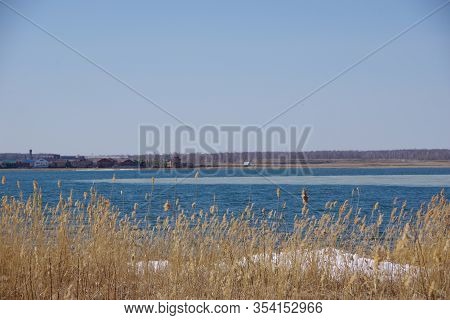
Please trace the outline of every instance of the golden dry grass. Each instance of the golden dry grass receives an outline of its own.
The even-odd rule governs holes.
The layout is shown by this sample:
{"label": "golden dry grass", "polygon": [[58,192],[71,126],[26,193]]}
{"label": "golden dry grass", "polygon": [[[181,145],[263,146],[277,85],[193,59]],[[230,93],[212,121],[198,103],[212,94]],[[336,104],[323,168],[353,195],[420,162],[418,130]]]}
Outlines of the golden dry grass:
{"label": "golden dry grass", "polygon": [[[352,214],[347,202],[338,207],[333,202],[326,205],[328,212],[315,219],[306,207],[303,216],[296,218],[293,232],[287,233],[280,230],[275,212],[269,212],[259,219],[250,205],[240,214],[219,216],[216,207],[206,212],[193,206],[194,213],[188,216],[176,208],[159,208],[170,211],[170,216],[153,224],[136,220],[134,211],[121,219],[108,200],[91,190],[81,202],[62,198],[56,207],[48,208],[43,204],[41,193],[36,182],[33,195],[25,200],[3,195],[0,211],[0,299],[450,299],[450,267],[449,250],[450,206],[443,194],[436,195],[427,206],[408,217],[404,210],[394,211],[388,216],[389,226],[380,237],[381,213],[376,223],[368,224],[363,216]],[[370,272],[345,266],[338,270],[327,252],[332,248],[338,248],[343,252],[354,253],[372,260],[374,267]],[[386,261],[410,267],[391,272],[378,268]],[[373,214],[379,214],[375,206]],[[162,263],[148,261],[168,261]]]}

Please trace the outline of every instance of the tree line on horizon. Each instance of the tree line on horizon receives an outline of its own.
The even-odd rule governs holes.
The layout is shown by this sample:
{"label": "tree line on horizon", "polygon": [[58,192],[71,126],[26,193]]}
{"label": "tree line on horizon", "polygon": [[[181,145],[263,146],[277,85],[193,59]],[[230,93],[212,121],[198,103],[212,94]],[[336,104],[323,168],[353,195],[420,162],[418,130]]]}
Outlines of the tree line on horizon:
{"label": "tree line on horizon", "polygon": [[245,163],[256,164],[285,164],[320,163],[338,161],[438,161],[450,161],[450,149],[434,149],[430,150],[422,149],[412,149],[410,150],[391,150],[369,151],[316,151],[294,152],[227,152],[208,154],[197,153],[183,154],[176,153],[163,155],[157,154],[151,154],[143,156],[135,156],[136,159],[140,159],[152,164],[157,165],[165,161],[175,161],[178,163],[199,166],[200,165],[241,164]]}
{"label": "tree line on horizon", "polygon": [[[188,167],[201,166],[232,165],[241,165],[245,163],[252,164],[281,164],[324,163],[338,161],[450,161],[450,149],[406,149],[402,150],[357,151],[353,150],[344,151],[340,150],[320,151],[288,152],[225,152],[208,154],[200,153],[180,154],[176,153],[168,154],[154,154],[127,156],[125,155],[109,156],[113,158],[124,158],[134,160],[142,167]],[[0,153],[0,160],[13,159],[26,159],[29,154],[11,153]],[[36,154],[35,158],[43,157],[61,159],[67,157],[54,154]],[[105,156],[95,158],[105,158]]]}

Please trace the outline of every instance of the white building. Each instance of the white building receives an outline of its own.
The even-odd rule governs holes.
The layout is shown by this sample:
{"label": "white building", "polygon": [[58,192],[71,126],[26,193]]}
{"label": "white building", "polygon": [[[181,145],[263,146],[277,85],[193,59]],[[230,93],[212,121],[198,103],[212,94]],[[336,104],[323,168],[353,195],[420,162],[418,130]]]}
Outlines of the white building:
{"label": "white building", "polygon": [[39,159],[35,161],[34,160],[33,167],[38,168],[48,168],[49,166],[49,162],[47,160],[43,159]]}

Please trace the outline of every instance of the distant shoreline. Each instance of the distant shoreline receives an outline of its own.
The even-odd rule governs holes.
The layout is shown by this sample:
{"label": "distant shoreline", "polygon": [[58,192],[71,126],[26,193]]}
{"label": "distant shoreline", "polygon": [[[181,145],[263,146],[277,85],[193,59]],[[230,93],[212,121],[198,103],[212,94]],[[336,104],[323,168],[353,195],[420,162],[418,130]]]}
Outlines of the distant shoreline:
{"label": "distant shoreline", "polygon": [[277,165],[262,164],[249,166],[235,165],[229,165],[207,166],[188,168],[142,168],[140,169],[132,167],[92,168],[0,168],[0,172],[5,171],[25,171],[29,170],[48,171],[116,171],[139,170],[149,171],[164,170],[197,170],[199,169],[206,170],[234,168],[249,169],[266,169],[311,168],[395,168],[450,168],[450,161],[385,161],[381,160],[375,161],[363,161],[357,160],[353,161],[345,160],[340,161],[329,161],[322,163],[295,164]]}

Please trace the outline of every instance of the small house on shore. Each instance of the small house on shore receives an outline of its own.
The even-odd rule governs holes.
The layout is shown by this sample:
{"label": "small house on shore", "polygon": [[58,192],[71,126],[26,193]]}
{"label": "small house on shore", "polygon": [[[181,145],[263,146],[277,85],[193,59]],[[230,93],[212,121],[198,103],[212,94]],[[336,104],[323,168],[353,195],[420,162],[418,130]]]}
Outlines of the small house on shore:
{"label": "small house on shore", "polygon": [[55,160],[51,161],[48,167],[51,168],[66,168],[71,167],[70,162],[68,160],[64,160],[58,159],[59,160]]}
{"label": "small house on shore", "polygon": [[116,163],[117,162],[113,159],[109,158],[103,158],[99,160],[98,159],[97,164],[96,162],[98,168],[112,168]]}
{"label": "small house on shore", "polygon": [[126,159],[118,164],[119,167],[131,168],[135,168],[139,166],[139,165],[138,161],[129,159]]}
{"label": "small house on shore", "polygon": [[69,162],[73,168],[92,168],[94,165],[93,161],[86,159],[84,157],[82,158],[77,159]]}
{"label": "small house on shore", "polygon": [[45,159],[39,159],[33,162],[33,167],[36,168],[48,168],[49,166],[49,162]]}

